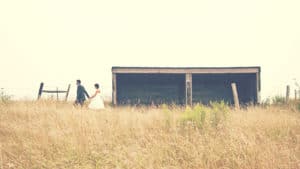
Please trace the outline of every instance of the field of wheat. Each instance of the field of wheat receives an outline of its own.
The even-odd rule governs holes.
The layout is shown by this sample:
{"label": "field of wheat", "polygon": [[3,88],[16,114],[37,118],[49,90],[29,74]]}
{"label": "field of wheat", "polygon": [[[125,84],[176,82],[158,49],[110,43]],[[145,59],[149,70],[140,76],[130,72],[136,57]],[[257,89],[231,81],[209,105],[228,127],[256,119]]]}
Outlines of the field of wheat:
{"label": "field of wheat", "polygon": [[27,169],[40,168],[58,169],[71,168],[85,169],[94,168],[117,168],[140,169],[144,168],[157,169],[161,168],[170,169],[230,169],[295,169],[300,168],[300,112],[288,106],[249,107],[241,110],[236,110],[215,106],[209,107],[199,106],[195,108],[171,107],[166,106],[158,107],[125,107],[113,108],[109,107],[102,111],[96,111],[73,107],[71,103],[58,103],[49,101],[31,102],[20,102],[0,103],[0,169],[13,168]]}

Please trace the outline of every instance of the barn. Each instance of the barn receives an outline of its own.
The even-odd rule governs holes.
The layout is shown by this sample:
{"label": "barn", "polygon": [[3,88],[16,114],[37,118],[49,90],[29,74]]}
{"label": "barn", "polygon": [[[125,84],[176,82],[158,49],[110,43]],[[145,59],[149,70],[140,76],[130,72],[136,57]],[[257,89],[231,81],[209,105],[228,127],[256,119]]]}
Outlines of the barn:
{"label": "barn", "polygon": [[261,67],[112,67],[112,82],[113,86],[112,101],[113,105],[138,105],[161,104],[177,104],[181,105],[198,103],[207,104],[211,101],[219,101],[223,100],[229,104],[233,104],[232,83],[236,83],[240,104],[259,103],[261,86],[260,83],[260,77]]}

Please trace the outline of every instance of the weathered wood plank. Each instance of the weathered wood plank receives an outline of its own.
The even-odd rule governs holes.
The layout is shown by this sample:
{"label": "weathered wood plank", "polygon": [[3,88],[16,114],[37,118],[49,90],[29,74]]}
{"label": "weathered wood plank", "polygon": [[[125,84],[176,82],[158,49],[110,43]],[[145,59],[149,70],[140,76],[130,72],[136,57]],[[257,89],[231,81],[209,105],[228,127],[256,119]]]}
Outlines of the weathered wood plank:
{"label": "weathered wood plank", "polygon": [[117,77],[116,73],[113,73],[112,76],[112,85],[113,89],[112,96],[112,101],[113,105],[117,105]]}
{"label": "weathered wood plank", "polygon": [[59,95],[58,90],[59,92],[58,88],[58,86],[56,89],[57,93],[56,91],[57,100],[59,100]]}
{"label": "weathered wood plank", "polygon": [[236,83],[231,83],[233,95],[234,100],[233,98],[235,106],[235,108],[238,109],[240,108],[239,101],[238,93]]}
{"label": "weathered wood plank", "polygon": [[290,97],[290,87],[291,86],[287,85],[286,92],[286,101],[288,104]]}
{"label": "weathered wood plank", "polygon": [[67,93],[67,91],[55,90],[51,91],[53,90],[44,90],[41,92],[46,93]]}
{"label": "weathered wood plank", "polygon": [[121,68],[113,68],[112,71],[114,73],[158,73],[177,74],[184,74],[188,73],[201,74],[213,74],[217,73],[221,74],[240,73],[259,73],[260,69],[255,67],[239,68],[141,68],[130,68],[122,67],[124,68],[119,67]]}
{"label": "weathered wood plank", "polygon": [[40,83],[40,85],[38,93],[38,99],[37,97],[38,101],[41,97],[43,91],[44,83],[42,83],[44,82]]}
{"label": "weathered wood plank", "polygon": [[71,85],[69,83],[68,88],[66,91],[62,90],[59,90],[57,87],[56,90],[43,90],[44,86],[44,85],[43,81],[40,85],[39,91],[38,94],[38,101],[41,97],[43,92],[44,93],[49,93],[56,94],[56,97],[58,101],[59,99],[59,94],[62,93],[66,93],[65,100],[66,102],[69,94],[70,88]]}
{"label": "weathered wood plank", "polygon": [[70,90],[71,84],[69,84],[68,87],[65,98],[65,101],[69,100],[68,99],[69,94]]}
{"label": "weathered wood plank", "polygon": [[186,86],[186,105],[188,105],[192,106],[192,75],[191,73],[187,73],[186,76],[186,84],[185,82]]}
{"label": "weathered wood plank", "polygon": [[258,105],[261,101],[260,90],[261,90],[260,87],[261,89],[260,82],[260,74],[258,73],[256,73],[256,103],[258,103]]}

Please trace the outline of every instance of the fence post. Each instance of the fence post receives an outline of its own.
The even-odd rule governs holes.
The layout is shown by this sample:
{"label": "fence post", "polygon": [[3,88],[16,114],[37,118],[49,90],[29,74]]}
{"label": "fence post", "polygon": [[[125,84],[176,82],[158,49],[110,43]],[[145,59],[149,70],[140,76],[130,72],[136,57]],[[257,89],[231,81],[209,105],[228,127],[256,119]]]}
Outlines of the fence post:
{"label": "fence post", "polygon": [[293,91],[295,92],[295,100],[297,100],[297,90]]}
{"label": "fence post", "polygon": [[291,86],[287,85],[286,92],[286,103],[290,102],[289,101],[290,95],[290,87]]}
{"label": "fence post", "polygon": [[66,102],[68,98],[71,85],[70,83],[68,86],[68,87],[65,98],[65,100]]}
{"label": "fence post", "polygon": [[41,97],[43,89],[44,83],[42,83],[44,82],[40,83],[40,87],[38,93],[38,99],[37,97],[38,101]]}
{"label": "fence post", "polygon": [[56,87],[56,89],[57,101],[59,101],[59,97],[58,92],[59,94],[58,90],[59,92],[58,87]]}
{"label": "fence post", "polygon": [[240,108],[239,101],[238,93],[236,83],[231,83],[232,90],[233,94],[234,104],[236,109],[239,109]]}

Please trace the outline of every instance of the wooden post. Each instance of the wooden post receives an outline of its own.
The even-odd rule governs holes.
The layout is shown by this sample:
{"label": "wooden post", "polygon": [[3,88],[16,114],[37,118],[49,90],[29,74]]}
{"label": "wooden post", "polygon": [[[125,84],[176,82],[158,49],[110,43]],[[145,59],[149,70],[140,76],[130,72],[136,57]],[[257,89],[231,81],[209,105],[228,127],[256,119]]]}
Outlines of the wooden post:
{"label": "wooden post", "polygon": [[57,101],[59,100],[59,95],[58,92],[59,94],[58,90],[59,92],[58,87],[56,87],[56,89]]}
{"label": "wooden post", "polygon": [[38,93],[38,99],[37,97],[38,101],[41,97],[43,91],[44,83],[42,83],[44,82],[40,83],[40,87]]}
{"label": "wooden post", "polygon": [[186,105],[188,105],[192,106],[192,75],[191,73],[187,73],[186,76],[186,84],[185,82],[186,86],[185,84],[186,90]]}
{"label": "wooden post", "polygon": [[236,83],[231,83],[232,90],[233,94],[234,104],[235,104],[235,108],[238,109],[240,108],[239,101],[238,93]]}
{"label": "wooden post", "polygon": [[256,73],[256,97],[257,95],[256,100],[256,104],[259,104],[261,102],[260,89],[261,88],[260,83],[260,74],[258,73]]}
{"label": "wooden post", "polygon": [[68,98],[71,85],[70,83],[68,86],[68,88],[66,92],[65,100],[66,102]]}
{"label": "wooden post", "polygon": [[297,100],[297,90],[293,91],[295,92],[295,100]]}
{"label": "wooden post", "polygon": [[289,101],[290,95],[290,87],[291,86],[287,85],[286,92],[286,103],[290,102]]}
{"label": "wooden post", "polygon": [[113,89],[112,94],[112,103],[113,105],[117,105],[117,77],[115,73],[113,73],[112,76],[112,87],[113,87],[112,91]]}

